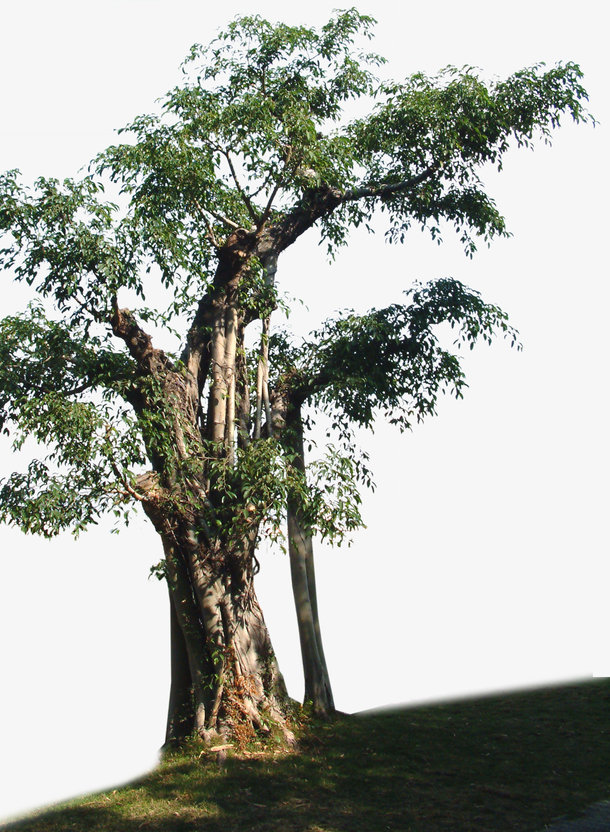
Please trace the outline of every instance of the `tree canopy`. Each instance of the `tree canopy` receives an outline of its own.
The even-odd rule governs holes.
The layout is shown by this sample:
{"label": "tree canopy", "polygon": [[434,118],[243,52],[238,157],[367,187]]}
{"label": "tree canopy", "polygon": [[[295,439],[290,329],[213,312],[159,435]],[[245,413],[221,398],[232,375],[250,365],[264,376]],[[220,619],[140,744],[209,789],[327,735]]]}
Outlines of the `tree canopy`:
{"label": "tree canopy", "polygon": [[[499,333],[517,342],[505,313],[456,280],[446,277],[408,290],[404,301],[362,315],[346,311],[300,342],[270,320],[284,306],[277,274],[281,254],[314,227],[331,255],[349,242],[350,231],[381,214],[389,241],[400,244],[411,227],[422,227],[438,242],[452,225],[469,257],[479,241],[508,235],[504,219],[482,183],[482,169],[490,164],[500,169],[507,150],[548,140],[563,116],[587,122],[581,69],[573,63],[524,69],[505,80],[486,81],[475,68],[446,68],[433,78],[419,72],[402,82],[376,80],[384,59],[354,45],[370,37],[374,20],[353,10],[338,12],[320,29],[271,24],[258,16],[236,18],[209,46],[194,45],[183,66],[185,82],[165,95],[162,114],[142,116],[119,132],[123,141],[98,155],[81,180],[39,179],[32,190],[22,185],[16,170],[0,178],[0,262],[38,295],[24,312],[0,321],[0,422],[16,450],[33,450],[30,464],[3,480],[0,490],[0,518],[47,537],[68,528],[80,533],[107,511],[124,520],[140,504],[161,536],[165,556],[158,569],[170,589],[173,641],[173,683],[168,732],[170,741],[192,731],[259,729],[285,720],[286,695],[252,585],[261,536],[281,537],[286,519],[306,681],[306,695],[322,713],[334,707],[318,624],[312,542],[314,533],[337,541],[360,525],[358,484],[371,482],[366,460],[353,449],[351,426],[370,427],[380,414],[403,429],[434,412],[440,391],[461,395],[465,382],[457,352],[441,345],[437,325],[449,324],[468,347]],[[306,428],[320,410],[329,415],[337,437],[325,457],[305,463]],[[164,330],[179,347],[161,349],[155,341]],[[245,335],[252,324],[258,326],[258,345]]]}

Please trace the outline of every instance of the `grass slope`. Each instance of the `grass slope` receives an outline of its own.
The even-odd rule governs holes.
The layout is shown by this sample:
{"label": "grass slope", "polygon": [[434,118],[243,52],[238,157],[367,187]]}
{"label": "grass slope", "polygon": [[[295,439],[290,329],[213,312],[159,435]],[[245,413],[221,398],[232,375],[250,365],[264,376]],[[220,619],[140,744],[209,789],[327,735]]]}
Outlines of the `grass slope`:
{"label": "grass slope", "polygon": [[44,811],[1,828],[15,832],[64,832],[68,830],[110,832],[263,832],[369,832],[388,829],[397,832],[537,832],[557,816],[576,816],[588,804],[610,797],[610,680],[602,680],[454,702],[338,717],[328,724],[307,718],[299,730],[299,752],[288,754],[273,750],[212,753],[195,744],[181,753],[171,754],[148,776],[112,792],[91,796]]}

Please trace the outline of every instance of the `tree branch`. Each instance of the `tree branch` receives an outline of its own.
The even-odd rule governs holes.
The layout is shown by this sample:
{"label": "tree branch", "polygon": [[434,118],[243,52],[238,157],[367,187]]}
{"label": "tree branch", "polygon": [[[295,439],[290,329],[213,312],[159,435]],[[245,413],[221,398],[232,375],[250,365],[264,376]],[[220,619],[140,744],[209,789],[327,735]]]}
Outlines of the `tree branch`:
{"label": "tree branch", "polygon": [[244,190],[240,183],[230,155],[229,151],[224,149],[220,151],[225,157],[229,166],[233,180],[252,220],[258,227],[261,221],[260,218],[255,211],[249,197]]}
{"label": "tree branch", "polygon": [[272,192],[258,224],[259,231],[263,227],[270,215],[271,209],[275,198],[277,194],[280,189],[280,183],[277,183]]}
{"label": "tree branch", "polygon": [[268,229],[268,234],[262,234],[258,252],[260,256],[267,251],[273,250],[277,255],[295,242],[297,238],[314,225],[316,221],[325,215],[331,213],[342,204],[369,197],[386,198],[414,187],[428,179],[441,167],[441,163],[433,163],[421,173],[409,179],[389,184],[351,189],[344,192],[337,188],[325,186],[318,187],[307,192],[305,200],[290,211],[275,225]]}
{"label": "tree branch", "polygon": [[432,176],[441,167],[439,163],[434,163],[427,168],[420,174],[407,180],[396,183],[381,185],[374,187],[366,187],[348,190],[344,193],[341,202],[353,201],[367,197],[376,197],[383,198],[409,189],[419,184]]}
{"label": "tree branch", "polygon": [[217,213],[209,208],[206,209],[211,216],[235,230],[236,230],[242,227],[239,224],[228,218],[223,215]]}
{"label": "tree branch", "polygon": [[208,220],[205,213],[207,211],[213,218],[235,230],[242,227],[240,225],[227,217],[216,212],[209,208],[203,209],[197,199],[194,199],[194,203],[208,229],[211,241],[215,247],[219,249],[221,246],[216,240]]}
{"label": "tree branch", "polygon": [[64,392],[65,396],[77,395],[89,389],[93,386],[93,382],[88,382],[80,385],[70,390]]}
{"label": "tree branch", "polygon": [[212,227],[204,211],[198,201],[195,198],[194,203],[199,213],[200,214],[207,229],[207,236],[214,248],[218,250],[221,247],[216,238]]}
{"label": "tree branch", "polygon": [[128,309],[119,309],[117,297],[112,298],[113,313],[110,322],[114,335],[122,339],[128,348],[130,353],[142,369],[149,373],[162,369],[168,370],[172,368],[171,363],[163,351],[156,349],[152,346],[152,338],[138,324]]}
{"label": "tree branch", "polygon": [[264,182],[255,191],[250,194],[250,199],[257,197],[261,193],[267,189],[268,189],[269,185],[272,180],[272,174],[268,174]]}

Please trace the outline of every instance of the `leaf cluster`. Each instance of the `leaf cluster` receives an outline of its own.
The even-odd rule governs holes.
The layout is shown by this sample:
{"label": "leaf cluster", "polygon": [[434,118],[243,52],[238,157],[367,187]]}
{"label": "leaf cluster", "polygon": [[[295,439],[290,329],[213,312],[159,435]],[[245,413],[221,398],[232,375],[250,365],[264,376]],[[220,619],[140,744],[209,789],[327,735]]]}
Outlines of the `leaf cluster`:
{"label": "leaf cluster", "polygon": [[119,396],[128,396],[134,384],[134,372],[130,359],[109,349],[103,338],[81,332],[79,338],[61,322],[50,320],[39,303],[32,303],[25,314],[5,318],[0,323],[0,426],[16,452],[25,449],[26,440],[44,450],[44,460],[35,459],[24,473],[17,472],[0,483],[0,519],[18,524],[22,529],[50,536],[70,527],[78,532],[102,513],[116,509],[123,518],[132,470],[142,465],[145,459],[138,429],[132,415],[117,403]]}
{"label": "leaf cluster", "polygon": [[410,303],[394,305],[359,316],[352,312],[328,321],[302,347],[283,350],[293,395],[332,416],[333,427],[346,434],[351,424],[370,428],[378,413],[402,429],[410,428],[414,420],[420,421],[426,416],[435,414],[439,392],[447,390],[461,398],[466,382],[458,356],[441,345],[436,329],[443,322],[458,331],[454,346],[464,344],[472,348],[478,339],[490,343],[494,334],[500,332],[515,346],[518,334],[508,323],[507,315],[498,307],[484,302],[479,293],[449,277],[422,285],[417,285],[405,293]]}
{"label": "leaf cluster", "polygon": [[[454,225],[469,256],[476,250],[476,235],[488,241],[497,235],[506,236],[505,221],[486,192],[479,175],[483,165],[492,164],[501,170],[504,156],[513,142],[519,146],[532,147],[537,134],[550,143],[551,131],[559,125],[564,113],[577,122],[592,120],[584,106],[588,96],[580,81],[583,75],[578,65],[569,62],[544,71],[544,63],[522,70],[505,80],[486,83],[476,69],[448,67],[435,76],[416,73],[402,82],[382,83],[377,92],[379,102],[371,114],[350,124],[347,133],[357,153],[362,175],[359,191],[373,191],[365,204],[345,205],[346,221],[361,222],[370,219],[378,198],[389,219],[388,237],[394,242],[401,242],[412,224],[428,228],[433,238],[440,241],[442,219]],[[423,170],[430,174],[415,187],[399,188],[400,184],[414,179]],[[380,189],[381,183],[399,190]]]}
{"label": "leaf cluster", "polygon": [[41,297],[50,298],[61,313],[70,317],[73,323],[92,320],[102,322],[108,319],[113,299],[119,287],[130,288],[143,297],[142,285],[138,277],[140,258],[128,226],[116,220],[118,205],[100,200],[104,187],[90,176],[80,181],[38,178],[33,192],[17,183],[17,171],[9,171],[0,178],[0,232],[4,233],[5,247],[0,250],[0,266],[12,269],[16,279],[33,286]]}
{"label": "leaf cluster", "polygon": [[301,524],[310,532],[339,545],[355,530],[363,525],[359,509],[361,502],[358,484],[366,476],[370,485],[370,473],[360,458],[342,453],[332,445],[327,446],[323,455],[312,462],[303,470],[295,453],[291,452],[283,442],[271,437],[238,449],[235,464],[209,456],[207,470],[211,478],[210,501],[205,505],[197,495],[192,494],[192,506],[198,506],[200,519],[205,523],[206,532],[223,540],[240,540],[254,533],[258,542],[264,539],[277,543],[284,549],[286,544],[284,532],[287,505],[289,501],[299,505]]}
{"label": "leaf cluster", "polygon": [[275,213],[274,202],[287,194],[288,201],[320,183],[345,184],[354,163],[352,150],[345,136],[325,134],[325,125],[339,119],[343,102],[372,90],[373,77],[367,67],[381,62],[376,55],[353,55],[351,46],[357,32],[368,33],[373,20],[352,10],[338,13],[320,30],[271,24],[258,16],[238,18],[206,48],[195,44],[183,66],[186,82],[168,93],[163,102],[164,116],[143,116],[121,131],[129,142],[109,148],[93,163],[97,174],[107,173],[130,198],[130,222],[138,231],[140,244],[153,256],[169,284],[180,270],[208,281],[211,259],[236,228],[261,228]]}
{"label": "leaf cluster", "polygon": [[[248,178],[283,186],[293,179],[311,187],[306,171],[310,168],[324,183],[338,184],[337,168],[342,162],[342,141],[324,135],[324,128],[341,118],[343,103],[372,91],[374,79],[368,67],[383,63],[377,55],[353,53],[353,41],[357,34],[368,36],[374,19],[352,10],[337,13],[321,30],[270,23],[258,16],[236,18],[210,47],[194,46],[184,66],[197,63],[196,83],[169,96],[168,109],[182,117],[188,112],[188,121],[198,126],[203,112],[205,125],[220,146],[234,150],[242,160]],[[343,159],[349,169],[353,160]]]}
{"label": "leaf cluster", "polygon": [[124,523],[128,523],[133,507],[132,502],[134,476],[131,471],[145,462],[139,437],[131,424],[121,426],[119,417],[103,420],[98,409],[89,404],[60,400],[48,395],[40,404],[40,415],[25,407],[22,427],[46,443],[45,459],[32,459],[25,472],[15,471],[7,478],[0,481],[0,521],[15,524],[24,531],[51,537],[69,529],[76,535],[97,520],[104,513],[111,512]]}

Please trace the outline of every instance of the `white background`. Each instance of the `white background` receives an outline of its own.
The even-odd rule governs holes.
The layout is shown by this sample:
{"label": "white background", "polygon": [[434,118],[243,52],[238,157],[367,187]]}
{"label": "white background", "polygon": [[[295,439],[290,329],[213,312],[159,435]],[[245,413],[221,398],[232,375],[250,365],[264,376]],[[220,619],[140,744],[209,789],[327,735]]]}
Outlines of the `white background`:
{"label": "white background", "polygon": [[[433,72],[448,64],[480,66],[488,76],[503,76],[531,63],[573,60],[581,64],[599,126],[562,127],[552,148],[512,152],[501,175],[484,176],[514,235],[467,259],[449,232],[440,248],[415,229],[402,247],[389,248],[380,236],[359,234],[331,267],[314,239],[304,240],[279,263],[284,288],[310,307],[295,320],[303,328],[346,306],[362,310],[396,301],[413,280],[453,275],[504,308],[521,334],[525,350],[519,354],[501,342],[468,355],[465,366],[470,386],[464,402],[442,401],[439,416],[404,436],[384,426],[364,437],[379,488],[364,501],[366,526],[349,549],[317,549],[322,624],[337,706],[346,711],[579,679],[608,671],[607,558],[607,228],[607,80],[601,4],[594,0],[569,5],[537,0],[507,4],[445,0],[431,3],[379,0],[359,9],[379,19],[373,48],[391,60],[385,72],[396,79],[418,70]],[[0,817],[130,779],[153,765],[163,739],[168,685],[168,615],[164,586],[146,576],[161,554],[156,536],[142,519],[117,536],[105,524],[74,541],[68,536],[49,542],[0,528],[0,716]],[[255,5],[155,0],[23,2],[0,4],[0,169],[19,167],[26,178],[71,175],[116,138],[111,131],[155,107],[154,101],[181,78],[177,67],[193,42],[206,42],[234,15],[256,11],[275,22],[322,24],[334,6],[313,0],[299,8],[264,0]],[[302,696],[300,659],[285,556],[263,550],[259,594],[292,696]],[[2,315],[16,310],[26,296],[2,276]],[[2,477],[11,471],[7,451],[0,459]]]}

